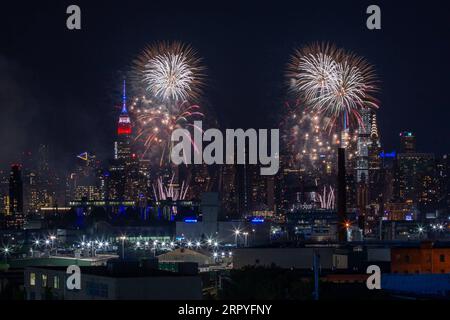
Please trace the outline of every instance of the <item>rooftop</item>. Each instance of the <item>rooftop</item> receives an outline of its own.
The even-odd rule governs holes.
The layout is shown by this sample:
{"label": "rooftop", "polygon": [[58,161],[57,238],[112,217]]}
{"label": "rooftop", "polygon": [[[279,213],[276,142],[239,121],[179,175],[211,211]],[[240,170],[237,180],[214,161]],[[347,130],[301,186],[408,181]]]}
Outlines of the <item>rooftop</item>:
{"label": "rooftop", "polygon": [[[136,264],[128,262],[116,262],[118,263],[110,264],[107,266],[80,266],[81,273],[85,275],[92,275],[105,277],[118,278],[132,278],[155,277],[174,277],[193,276],[181,273],[166,271],[157,269],[150,266],[139,266]],[[39,266],[35,267],[29,267],[29,269],[39,269],[43,270],[66,272],[67,267],[57,266]]]}

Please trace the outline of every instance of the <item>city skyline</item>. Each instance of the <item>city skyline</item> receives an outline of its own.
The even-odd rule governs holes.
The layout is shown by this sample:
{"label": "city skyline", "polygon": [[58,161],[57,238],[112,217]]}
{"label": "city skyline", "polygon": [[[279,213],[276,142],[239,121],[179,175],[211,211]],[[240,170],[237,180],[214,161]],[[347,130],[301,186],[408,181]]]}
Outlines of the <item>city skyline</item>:
{"label": "city skyline", "polygon": [[[445,122],[447,110],[440,96],[432,93],[444,90],[447,79],[433,77],[440,90],[427,84],[428,76],[416,77],[413,72],[426,74],[435,68],[420,71],[410,66],[416,61],[438,64],[442,59],[430,58],[444,56],[449,49],[445,41],[437,41],[422,47],[417,45],[417,41],[426,37],[439,37],[443,29],[434,27],[424,19],[397,24],[417,28],[398,37],[402,29],[391,28],[393,19],[403,19],[421,14],[415,6],[407,7],[405,13],[401,5],[385,4],[383,18],[385,28],[382,32],[364,30],[364,5],[328,5],[330,9],[320,13],[315,5],[299,4],[298,13],[294,8],[277,6],[270,15],[265,8],[256,9],[259,15],[251,15],[252,7],[243,5],[232,23],[224,24],[225,15],[207,6],[192,7],[189,12],[193,17],[189,23],[183,20],[182,5],[174,14],[180,16],[172,27],[164,17],[170,14],[163,6],[157,6],[155,15],[141,2],[142,12],[156,18],[154,22],[150,19],[127,19],[128,27],[115,27],[114,21],[138,14],[133,7],[105,6],[106,13],[97,14],[97,7],[86,3],[85,27],[77,35],[55,25],[65,17],[57,17],[58,6],[47,5],[25,13],[32,20],[39,11],[45,45],[29,58],[22,49],[21,43],[33,44],[34,32],[26,27],[26,17],[13,21],[3,20],[2,32],[16,31],[14,38],[6,37],[8,42],[2,55],[4,70],[2,76],[11,90],[3,94],[10,121],[2,129],[2,137],[12,131],[16,137],[15,143],[4,141],[3,161],[13,162],[23,150],[42,144],[54,144],[53,148],[63,160],[84,150],[95,150],[103,158],[107,158],[112,137],[115,112],[114,105],[120,106],[121,79],[125,76],[131,61],[146,43],[158,40],[178,40],[191,43],[204,60],[208,77],[204,95],[204,105],[216,112],[221,125],[232,128],[260,127],[271,128],[276,127],[278,114],[282,113],[286,91],[283,74],[293,48],[317,41],[330,41],[364,56],[375,66],[381,80],[379,126],[383,134],[381,138],[386,150],[395,149],[399,132],[406,130],[417,133],[419,150],[444,154],[449,148],[445,135]],[[325,15],[318,26],[312,29],[309,20],[299,18],[309,13]],[[98,42],[101,25],[113,26],[108,38]],[[90,130],[79,129],[82,123],[89,128],[101,128],[100,134],[90,134]],[[262,24],[268,17],[277,22],[269,29]],[[56,48],[53,39],[64,45],[59,48],[71,48],[65,53]],[[239,29],[255,32],[256,37],[248,37],[246,32],[240,36]],[[10,92],[18,92],[20,99],[9,98]],[[67,63],[77,68],[60,68]],[[219,35],[215,38],[206,37],[213,32]],[[293,18],[284,18],[287,9]],[[354,36],[359,40],[359,44],[351,43]],[[202,27],[209,24],[208,33]],[[221,49],[211,51],[212,46]],[[337,19],[340,15],[348,19]],[[82,43],[89,44],[89,50]],[[12,6],[12,12],[18,9]]]}
{"label": "city skyline", "polygon": [[0,106],[5,119],[0,129],[0,300],[177,300],[201,300],[205,307],[194,308],[186,302],[177,314],[199,311],[214,314],[207,306],[218,301],[256,299],[256,308],[243,307],[244,312],[272,312],[258,300],[355,300],[448,299],[450,291],[450,142],[447,131],[450,111],[445,93],[450,84],[450,69],[447,18],[439,3],[425,7],[403,2],[293,2],[162,3],[137,0],[119,4],[81,0],[74,3],[5,4],[5,17],[0,20],[0,88]]}

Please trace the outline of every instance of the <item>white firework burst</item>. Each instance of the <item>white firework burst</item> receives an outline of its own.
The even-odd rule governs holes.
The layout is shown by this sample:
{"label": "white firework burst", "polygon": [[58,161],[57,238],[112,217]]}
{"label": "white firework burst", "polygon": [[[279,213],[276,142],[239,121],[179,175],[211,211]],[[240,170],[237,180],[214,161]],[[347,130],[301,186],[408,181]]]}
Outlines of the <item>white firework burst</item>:
{"label": "white firework burst", "polygon": [[146,84],[146,89],[154,94],[158,98],[165,100],[169,99],[177,101],[182,100],[186,100],[192,90],[191,86],[194,80],[194,74],[187,62],[186,57],[176,54],[165,54],[157,56],[149,61],[145,66],[144,76],[144,80]]}
{"label": "white firework burst", "polygon": [[177,42],[172,43],[159,43],[144,49],[142,53],[135,62],[135,69],[136,77],[139,82],[144,84],[146,91],[156,98],[164,102],[174,103],[189,100],[197,99],[201,91],[203,76],[202,72],[204,69],[200,64],[200,60],[196,55],[195,51],[189,46]]}

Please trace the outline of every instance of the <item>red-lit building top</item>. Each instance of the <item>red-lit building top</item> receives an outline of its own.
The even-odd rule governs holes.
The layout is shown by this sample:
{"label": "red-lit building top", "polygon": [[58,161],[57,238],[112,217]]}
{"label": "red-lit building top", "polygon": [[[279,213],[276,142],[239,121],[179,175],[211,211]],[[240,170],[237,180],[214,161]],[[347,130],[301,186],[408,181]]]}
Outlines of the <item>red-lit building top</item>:
{"label": "red-lit building top", "polygon": [[119,117],[118,125],[117,130],[118,135],[131,135],[132,131],[132,127],[130,117],[129,117],[126,105],[126,91],[125,82],[124,80],[123,87],[123,103],[121,113]]}

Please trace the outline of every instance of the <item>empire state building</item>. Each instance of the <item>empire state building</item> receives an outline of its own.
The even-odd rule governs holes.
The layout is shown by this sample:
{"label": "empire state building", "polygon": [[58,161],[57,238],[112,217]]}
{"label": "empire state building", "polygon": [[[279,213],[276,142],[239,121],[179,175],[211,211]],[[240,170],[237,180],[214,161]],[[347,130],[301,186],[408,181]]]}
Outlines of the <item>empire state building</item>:
{"label": "empire state building", "polygon": [[131,158],[131,149],[130,144],[132,131],[132,127],[126,104],[126,84],[124,79],[123,85],[122,108],[119,118],[117,128],[117,138],[114,144],[114,159],[127,163]]}

